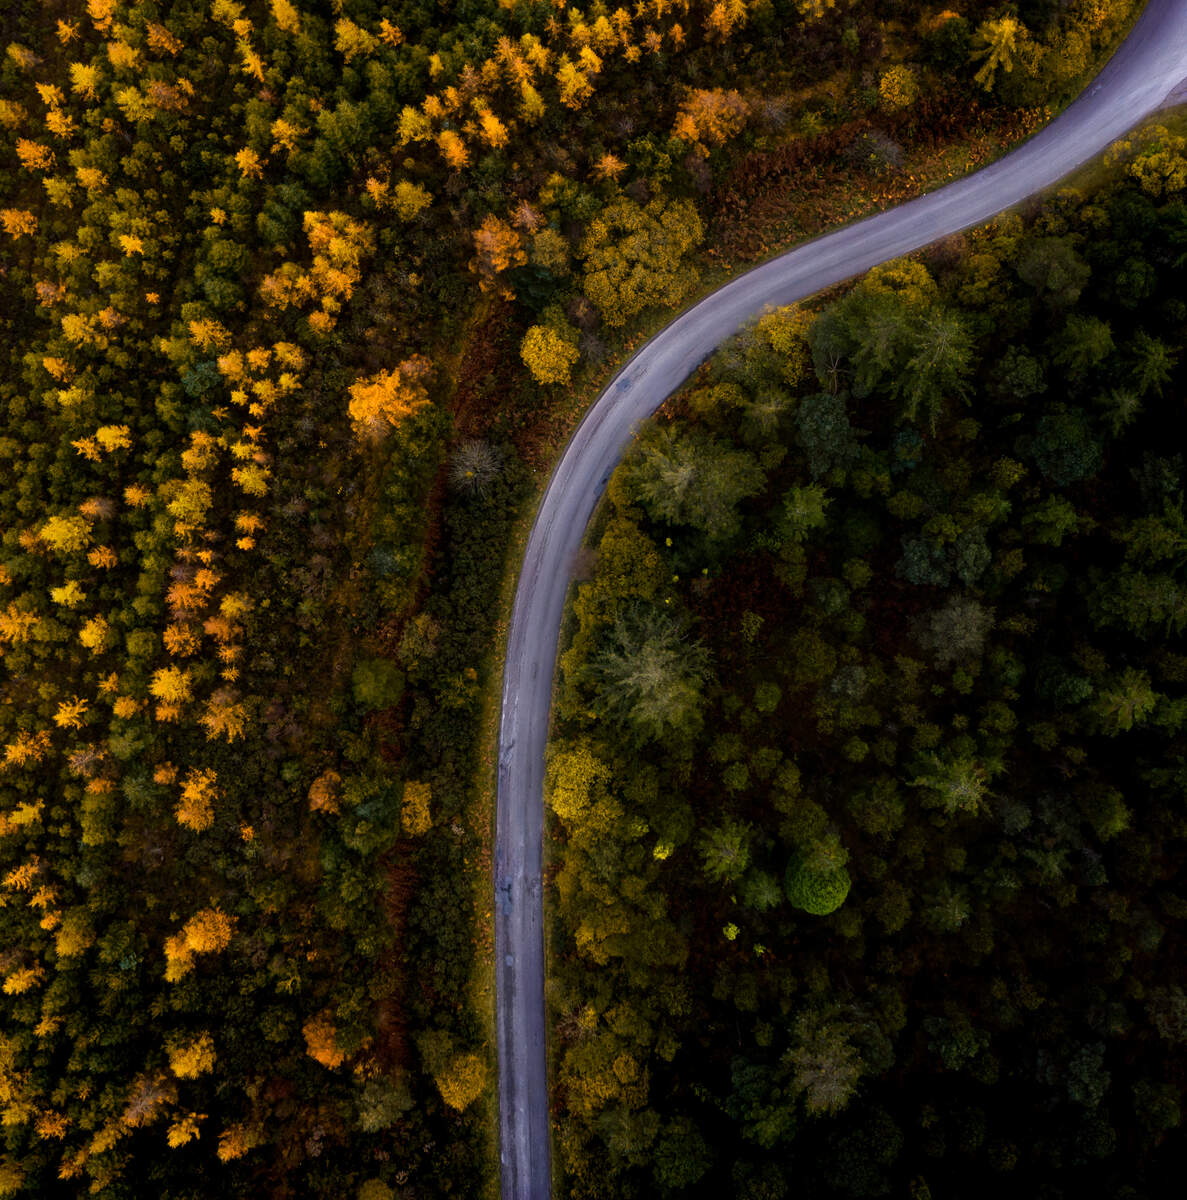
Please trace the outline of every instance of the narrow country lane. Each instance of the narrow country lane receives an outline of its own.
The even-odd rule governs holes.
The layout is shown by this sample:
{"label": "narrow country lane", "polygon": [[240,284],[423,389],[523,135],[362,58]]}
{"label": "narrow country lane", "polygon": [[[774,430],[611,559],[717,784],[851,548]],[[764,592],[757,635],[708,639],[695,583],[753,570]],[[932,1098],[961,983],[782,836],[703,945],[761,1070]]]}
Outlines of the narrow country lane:
{"label": "narrow country lane", "polygon": [[1151,0],[1132,32],[1092,85],[1057,119],[1028,142],[990,166],[934,192],[811,241],[736,278],[679,316],[635,353],[593,405],[568,444],[546,490],[529,539],[518,582],[507,645],[500,730],[495,865],[496,1018],[498,1053],[502,1195],[505,1200],[545,1200],[550,1194],[550,1125],[546,1054],[542,883],[543,777],[553,675],[565,599],[576,552],[605,483],[627,447],[636,424],[650,415],[715,349],[767,306],[791,303],[953,233],[978,224],[1057,182],[1164,104],[1187,77],[1187,0]]}

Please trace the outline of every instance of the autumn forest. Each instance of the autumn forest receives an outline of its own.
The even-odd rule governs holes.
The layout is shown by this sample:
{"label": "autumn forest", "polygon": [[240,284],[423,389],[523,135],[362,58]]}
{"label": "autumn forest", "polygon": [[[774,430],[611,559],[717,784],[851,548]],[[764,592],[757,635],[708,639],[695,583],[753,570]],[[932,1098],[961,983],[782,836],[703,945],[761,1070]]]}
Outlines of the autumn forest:
{"label": "autumn forest", "polygon": [[[630,351],[692,300],[776,250],[975,170],[1043,125],[1093,76],[1136,15],[1130,0],[968,0],[957,9],[903,0],[10,0],[0,28],[0,1197],[425,1199],[499,1194],[490,902],[496,718],[509,601],[535,504],[569,433]],[[547,764],[547,914],[555,1196],[796,1197],[1162,1196],[1157,1180],[1182,1162],[1187,994],[1174,972],[1187,891],[1182,865],[1187,683],[1182,427],[1187,133],[1174,114],[1118,144],[1075,186],[801,305],[770,312],[722,348],[638,435],[589,531],[566,621]]]}

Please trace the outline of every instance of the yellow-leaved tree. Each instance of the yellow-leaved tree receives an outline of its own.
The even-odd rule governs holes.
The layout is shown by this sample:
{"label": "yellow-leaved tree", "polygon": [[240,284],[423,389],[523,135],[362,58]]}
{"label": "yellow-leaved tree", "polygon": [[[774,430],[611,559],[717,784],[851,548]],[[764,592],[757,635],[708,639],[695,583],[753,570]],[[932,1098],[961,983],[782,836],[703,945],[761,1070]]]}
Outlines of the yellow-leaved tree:
{"label": "yellow-leaved tree", "polygon": [[167,1051],[171,1068],[176,1076],[187,1079],[196,1078],[212,1070],[216,1059],[216,1054],[213,1039],[210,1034],[204,1032],[197,1037],[172,1041],[168,1046]]}
{"label": "yellow-leaved tree", "polygon": [[527,260],[522,237],[509,223],[489,213],[473,236],[476,252],[475,264],[484,288],[492,286],[497,276],[508,269],[523,265]]}
{"label": "yellow-leaved tree", "polygon": [[469,163],[469,154],[464,141],[455,130],[442,130],[437,136],[437,143],[448,166],[454,170],[461,170]]}
{"label": "yellow-leaved tree", "polygon": [[204,1118],[204,1114],[190,1113],[171,1123],[167,1130],[166,1140],[170,1148],[178,1148],[199,1136],[199,1129],[200,1123]]}
{"label": "yellow-leaved tree", "polygon": [[597,786],[609,779],[611,772],[606,763],[595,755],[587,743],[582,742],[554,754],[550,759],[547,772],[549,783],[548,791],[550,807],[567,826],[579,827],[587,814],[595,789],[604,793],[604,789]]}
{"label": "yellow-leaved tree", "polygon": [[1187,139],[1162,125],[1145,128],[1133,138],[1113,144],[1106,156],[1105,163],[1127,162],[1127,173],[1138,181],[1143,190],[1153,196],[1170,195],[1187,189]]}
{"label": "yellow-leaved tree", "polygon": [[424,383],[431,370],[431,363],[427,358],[418,355],[404,361],[393,371],[383,371],[359,380],[350,386],[349,414],[357,432],[361,435],[380,436],[425,406],[429,399]]}
{"label": "yellow-leaved tree", "polygon": [[442,1097],[449,1106],[462,1112],[481,1095],[486,1085],[488,1067],[477,1054],[460,1054],[451,1059],[444,1072],[436,1077],[435,1081]]}
{"label": "yellow-leaved tree", "polygon": [[336,1040],[336,1028],[332,1019],[328,1012],[324,1011],[306,1020],[302,1030],[306,1043],[308,1055],[327,1068],[333,1069],[339,1066],[345,1059],[345,1054],[338,1048]]}
{"label": "yellow-leaved tree", "polygon": [[166,967],[165,977],[168,982],[174,982],[183,977],[193,968],[194,954],[215,953],[229,946],[234,930],[236,919],[218,909],[208,908],[199,911],[188,921],[178,933],[168,938],[165,943]]}
{"label": "yellow-leaved tree", "polygon": [[918,99],[919,93],[918,80],[913,70],[905,64],[899,64],[891,67],[882,74],[879,83],[879,97],[881,105],[885,111],[897,111],[910,107]]}
{"label": "yellow-leaved tree", "polygon": [[764,313],[757,322],[756,335],[778,355],[781,374],[790,385],[798,385],[806,376],[811,366],[811,355],[808,336],[815,317],[795,305],[788,305]]}
{"label": "yellow-leaved tree", "polygon": [[55,934],[55,951],[60,959],[75,957],[81,954],[95,942],[95,934],[86,908],[80,907],[65,911]]}
{"label": "yellow-leaved tree", "polygon": [[89,544],[91,536],[91,524],[82,516],[69,516],[59,515],[48,518],[39,531],[39,537],[50,548],[60,553],[68,553],[82,550]]}
{"label": "yellow-leaved tree", "polygon": [[405,222],[413,220],[420,212],[431,204],[432,200],[429,191],[420,185],[405,180],[397,183],[393,190],[391,204],[400,220]]}
{"label": "yellow-leaved tree", "polygon": [[192,693],[189,669],[175,666],[158,669],[153,675],[149,685],[150,693],[163,704],[180,704],[190,700]]}
{"label": "yellow-leaved tree", "polygon": [[974,61],[980,60],[981,64],[974,77],[986,92],[992,90],[999,69],[1006,73],[1012,72],[1022,43],[1028,38],[1028,31],[1025,25],[1014,16],[1006,15],[999,18],[982,22],[974,33],[972,55]]}
{"label": "yellow-leaved tree", "polygon": [[38,223],[37,218],[32,212],[24,210],[5,209],[0,211],[0,224],[8,235],[14,239],[36,233]]}
{"label": "yellow-leaved tree", "polygon": [[521,344],[521,358],[528,367],[534,379],[540,384],[565,384],[569,383],[571,368],[580,355],[577,346],[547,325],[534,325],[527,332]]}
{"label": "yellow-leaved tree", "polygon": [[747,6],[745,0],[718,0],[705,16],[704,25],[706,37],[724,42],[729,38],[736,28],[745,25],[747,17]]}
{"label": "yellow-leaved tree", "polygon": [[643,207],[623,195],[591,221],[580,251],[585,263],[585,293],[611,327],[620,327],[652,305],[677,306],[697,280],[695,270],[684,262],[685,256],[703,238],[703,227],[693,203],[685,199],[668,201],[659,196]]}
{"label": "yellow-leaved tree", "polygon": [[233,688],[224,687],[216,690],[211,696],[199,720],[206,730],[208,739],[212,740],[221,736],[229,743],[243,736],[247,725],[247,712],[245,704],[239,700],[238,695]]}
{"label": "yellow-leaved tree", "polygon": [[407,781],[405,785],[400,813],[401,824],[406,834],[413,837],[421,836],[431,828],[432,822],[430,805],[431,797],[431,785],[426,782]]}
{"label": "yellow-leaved tree", "polygon": [[453,1037],[447,1031],[438,1029],[419,1034],[417,1041],[425,1065],[432,1076],[444,1101],[458,1112],[463,1111],[483,1093],[487,1082],[487,1067],[483,1058],[477,1053],[458,1049]]}
{"label": "yellow-leaved tree", "polygon": [[561,101],[567,107],[574,110],[580,109],[592,94],[593,88],[587,73],[566,56],[561,62],[556,72],[556,79]]}
{"label": "yellow-leaved tree", "polygon": [[194,916],[183,928],[187,946],[195,953],[211,953],[223,949],[229,944],[234,928],[234,918],[216,909],[204,909]]}
{"label": "yellow-leaved tree", "polygon": [[180,824],[196,832],[204,831],[214,823],[214,804],[221,794],[217,784],[217,773],[213,768],[201,769],[190,769],[182,786],[180,799],[175,812],[176,818]]}
{"label": "yellow-leaved tree", "polygon": [[701,146],[721,145],[739,132],[743,127],[749,114],[749,107],[736,90],[716,89],[697,89],[690,92],[680,106],[674,128],[676,136]]}
{"label": "yellow-leaved tree", "polygon": [[343,55],[344,61],[348,63],[356,57],[365,57],[373,53],[377,44],[377,38],[358,25],[346,18],[340,18],[335,25],[335,49]]}

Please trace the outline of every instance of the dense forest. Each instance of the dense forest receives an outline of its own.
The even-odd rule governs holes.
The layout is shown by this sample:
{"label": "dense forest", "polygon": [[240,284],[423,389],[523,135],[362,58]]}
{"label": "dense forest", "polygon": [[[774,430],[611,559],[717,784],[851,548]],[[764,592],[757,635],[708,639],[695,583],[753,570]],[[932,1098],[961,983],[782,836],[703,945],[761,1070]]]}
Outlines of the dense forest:
{"label": "dense forest", "polygon": [[1187,138],[1159,126],[1111,149],[1111,179],[1087,192],[1066,188],[1025,212],[879,268],[827,302],[772,311],[717,355],[644,431],[612,479],[575,604],[548,772],[554,826],[555,1061],[562,1164],[571,1196],[910,1197],[1162,1197],[1186,1160],[1181,1097],[1187,1078],[1187,1010],[1179,923],[1187,911],[1187,642],[1182,271],[1187,263]]}
{"label": "dense forest", "polygon": [[489,785],[481,751],[483,699],[497,683],[491,636],[514,528],[562,423],[569,380],[591,381],[620,343],[710,279],[719,244],[739,260],[765,253],[785,196],[833,188],[812,221],[845,214],[866,195],[912,186],[903,163],[980,127],[1016,138],[1076,88],[1132,16],[1125,0],[964,5],[960,13],[894,0],[641,0],[636,5],[258,0],[12,0],[0,15],[0,321],[4,355],[0,381],[0,688],[0,1195],[141,1197],[483,1195],[494,1181],[489,1000]]}

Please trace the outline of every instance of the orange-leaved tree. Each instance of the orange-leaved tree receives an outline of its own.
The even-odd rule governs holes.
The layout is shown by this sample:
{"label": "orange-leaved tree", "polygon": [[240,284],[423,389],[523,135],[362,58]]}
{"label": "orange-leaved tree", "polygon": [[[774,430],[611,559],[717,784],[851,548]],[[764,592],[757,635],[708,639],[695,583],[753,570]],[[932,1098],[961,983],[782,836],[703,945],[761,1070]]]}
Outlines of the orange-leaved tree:
{"label": "orange-leaved tree", "polygon": [[429,400],[424,382],[431,370],[431,362],[423,356],[417,355],[404,361],[394,370],[385,370],[358,380],[349,387],[349,414],[357,432],[361,435],[380,436],[428,404]]}
{"label": "orange-leaved tree", "polygon": [[716,89],[697,89],[690,92],[681,104],[673,129],[677,136],[700,147],[721,145],[742,130],[750,111],[749,106],[736,90]]}

